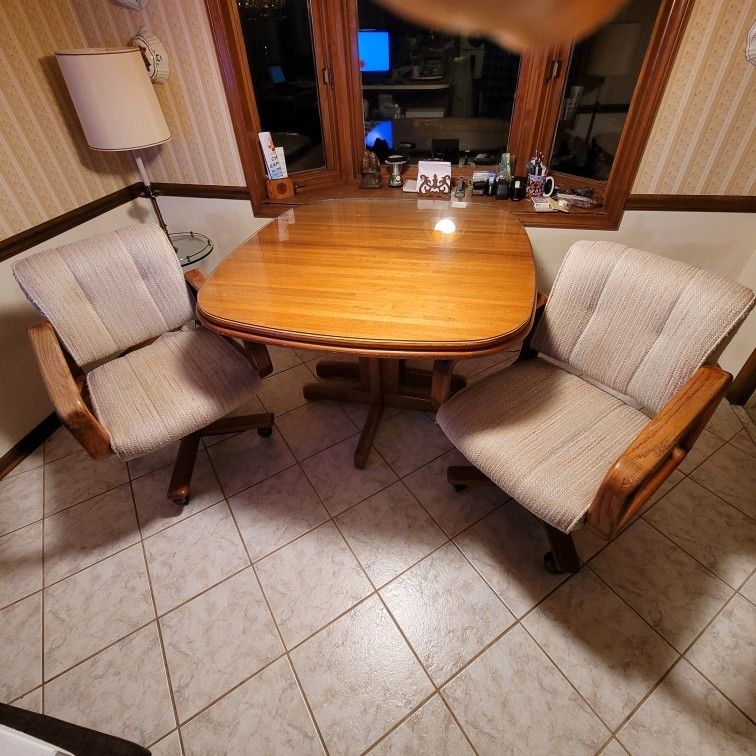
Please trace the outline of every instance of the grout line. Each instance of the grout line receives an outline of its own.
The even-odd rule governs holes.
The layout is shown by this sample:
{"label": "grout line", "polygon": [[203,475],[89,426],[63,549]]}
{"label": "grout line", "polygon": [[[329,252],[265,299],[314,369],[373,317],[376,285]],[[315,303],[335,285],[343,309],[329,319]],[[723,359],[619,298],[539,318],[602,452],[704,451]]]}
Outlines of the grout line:
{"label": "grout line", "polygon": [[[147,557],[143,539],[140,537],[140,544],[153,606],[154,619],[158,636],[163,664],[163,670],[165,674],[169,695],[174,716],[174,722],[177,728],[179,723],[177,709],[169,667],[167,661],[167,656],[162,631],[161,624],[158,617],[157,607],[149,564]],[[135,498],[131,481],[129,483],[131,492],[132,504],[137,522],[139,522]],[[184,752],[183,741],[179,730],[179,742],[182,752]],[[164,733],[163,738],[164,736],[170,733]]]}
{"label": "grout line", "polygon": [[[42,584],[41,593],[41,679],[42,686],[41,697],[41,710],[44,715],[45,712],[45,695],[46,691],[45,684],[45,659],[46,655],[45,642],[45,556],[45,524],[43,519],[41,526],[41,580]],[[43,466],[42,487],[42,510],[44,519],[44,513],[46,486],[46,479]],[[45,453],[43,448],[43,460]]]}

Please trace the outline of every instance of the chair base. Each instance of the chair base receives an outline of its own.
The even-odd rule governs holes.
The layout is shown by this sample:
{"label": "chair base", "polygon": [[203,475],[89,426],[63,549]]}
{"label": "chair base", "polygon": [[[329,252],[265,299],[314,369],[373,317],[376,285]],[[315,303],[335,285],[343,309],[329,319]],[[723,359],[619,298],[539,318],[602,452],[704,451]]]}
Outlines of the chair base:
{"label": "chair base", "polygon": [[[541,521],[544,526],[551,550],[544,554],[544,565],[547,571],[553,574],[574,573],[579,572],[581,565],[571,534],[563,532],[545,522]],[[457,492],[461,492],[466,489],[469,484],[493,483],[486,475],[473,466],[450,466],[447,470],[447,479]]]}
{"label": "chair base", "polygon": [[177,505],[184,506],[189,503],[190,493],[190,486],[200,440],[203,435],[216,435],[239,432],[256,428],[260,437],[270,437],[273,431],[274,417],[273,413],[258,413],[260,414],[236,416],[222,419],[196,432],[185,437],[181,440],[168,489],[167,498]]}

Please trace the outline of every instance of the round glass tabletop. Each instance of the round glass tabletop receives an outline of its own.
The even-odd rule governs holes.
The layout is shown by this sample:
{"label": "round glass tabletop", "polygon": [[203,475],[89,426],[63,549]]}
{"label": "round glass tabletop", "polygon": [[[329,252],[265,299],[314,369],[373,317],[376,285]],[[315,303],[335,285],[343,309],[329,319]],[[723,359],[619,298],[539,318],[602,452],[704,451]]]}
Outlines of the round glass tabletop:
{"label": "round glass tabletop", "polygon": [[196,263],[208,256],[213,250],[213,244],[211,240],[203,234],[191,231],[171,232],[169,238],[175,250],[180,262],[181,266],[187,266]]}

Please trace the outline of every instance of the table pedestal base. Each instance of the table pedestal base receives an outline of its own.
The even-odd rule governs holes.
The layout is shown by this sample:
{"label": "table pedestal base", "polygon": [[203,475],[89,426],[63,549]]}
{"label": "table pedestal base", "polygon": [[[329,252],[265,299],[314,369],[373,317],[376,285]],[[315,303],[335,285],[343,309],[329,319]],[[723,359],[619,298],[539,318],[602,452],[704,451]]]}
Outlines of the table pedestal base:
{"label": "table pedestal base", "polygon": [[466,386],[466,378],[451,372],[452,361],[439,361],[435,371],[407,367],[406,360],[386,358],[360,357],[358,362],[322,361],[317,364],[316,372],[319,377],[329,379],[325,382],[305,384],[303,391],[306,399],[311,400],[322,399],[371,405],[355,451],[354,460],[355,467],[361,469],[365,467],[380,423],[384,408],[391,407],[421,411],[435,411],[443,400]]}

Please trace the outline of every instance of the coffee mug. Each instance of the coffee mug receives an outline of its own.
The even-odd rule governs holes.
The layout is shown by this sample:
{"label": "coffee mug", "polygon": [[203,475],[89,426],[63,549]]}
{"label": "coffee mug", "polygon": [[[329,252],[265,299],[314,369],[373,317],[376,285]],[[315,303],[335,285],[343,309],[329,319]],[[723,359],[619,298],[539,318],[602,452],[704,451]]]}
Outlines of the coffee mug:
{"label": "coffee mug", "polygon": [[555,187],[555,183],[553,177],[548,175],[529,175],[527,183],[527,198],[536,198],[549,197],[554,193]]}

